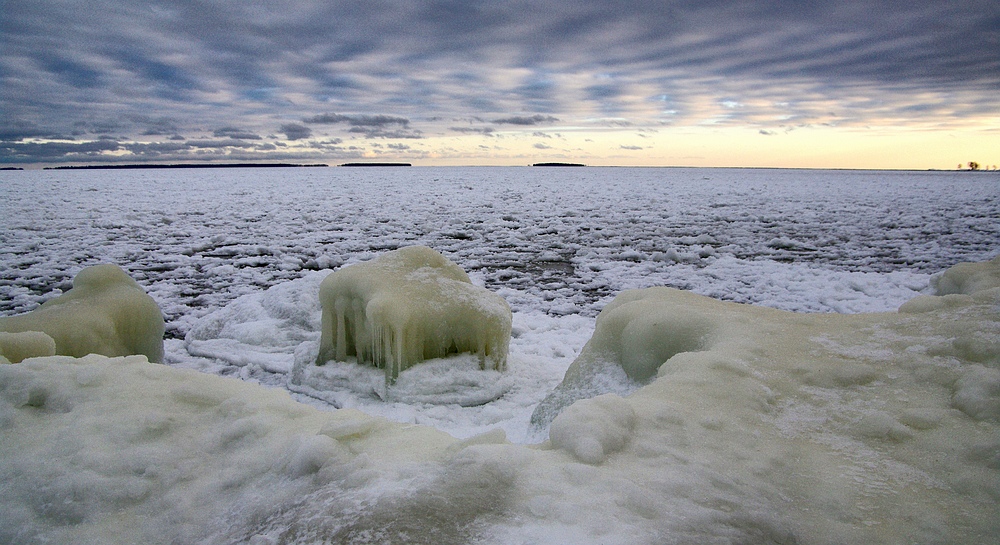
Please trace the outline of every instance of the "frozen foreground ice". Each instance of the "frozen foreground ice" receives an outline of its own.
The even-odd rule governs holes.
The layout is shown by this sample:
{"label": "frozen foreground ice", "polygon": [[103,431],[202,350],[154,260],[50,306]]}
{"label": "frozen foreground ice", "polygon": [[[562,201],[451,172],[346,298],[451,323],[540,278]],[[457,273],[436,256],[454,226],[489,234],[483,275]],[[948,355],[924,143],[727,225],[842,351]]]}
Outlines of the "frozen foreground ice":
{"label": "frozen foreground ice", "polygon": [[[0,367],[0,518],[0,542],[19,543],[994,543],[1000,526],[1000,260],[955,268],[934,280],[939,295],[918,296],[894,312],[851,315],[798,313],[725,302],[673,289],[625,293],[608,310],[651,297],[657,309],[638,311],[639,325],[615,335],[617,326],[599,316],[593,339],[579,360],[593,361],[595,351],[639,377],[658,356],[667,360],[652,367],[652,380],[624,398],[611,392],[569,405],[551,422],[551,440],[535,445],[512,444],[500,428],[462,440],[428,426],[401,424],[350,409],[327,411],[296,402],[283,390],[147,362],[144,357],[43,357]],[[647,332],[661,326],[651,315],[660,316],[668,331],[697,332],[699,343],[675,345]],[[599,382],[599,371],[581,373]]]}
{"label": "frozen foreground ice", "polygon": [[[993,174],[666,169],[409,168],[405,169],[245,169],[202,171],[0,171],[0,314],[21,314],[61,295],[86,265],[117,263],[155,300],[166,318],[165,367],[134,358],[37,359],[0,368],[0,543],[320,543],[327,542],[532,543],[993,543],[998,529],[998,306],[988,287],[960,266],[953,275],[933,276],[961,261],[984,262],[995,257],[1000,236],[1000,194]],[[506,371],[483,371],[475,357],[434,360],[406,369],[388,390],[381,370],[346,362],[314,366],[321,344],[320,284],[330,272],[417,243],[436,249],[469,273],[472,282],[504,297],[514,314]],[[674,309],[668,322],[694,333],[698,343],[667,343],[634,352],[607,350],[608,328],[595,332],[597,312],[653,286],[671,286],[652,299]],[[631,327],[630,338],[641,341],[644,327]]]}

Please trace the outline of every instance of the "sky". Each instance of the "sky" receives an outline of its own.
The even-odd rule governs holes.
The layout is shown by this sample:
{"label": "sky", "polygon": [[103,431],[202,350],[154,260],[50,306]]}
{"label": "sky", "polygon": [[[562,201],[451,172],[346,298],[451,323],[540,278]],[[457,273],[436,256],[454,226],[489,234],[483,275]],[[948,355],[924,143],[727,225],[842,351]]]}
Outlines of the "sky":
{"label": "sky", "polygon": [[522,165],[551,160],[593,165],[952,169],[974,160],[987,169],[1000,162],[1000,3],[995,0],[694,1],[528,0],[204,1],[0,0],[0,167],[131,163],[252,162],[339,163],[365,161],[396,161],[424,165]]}

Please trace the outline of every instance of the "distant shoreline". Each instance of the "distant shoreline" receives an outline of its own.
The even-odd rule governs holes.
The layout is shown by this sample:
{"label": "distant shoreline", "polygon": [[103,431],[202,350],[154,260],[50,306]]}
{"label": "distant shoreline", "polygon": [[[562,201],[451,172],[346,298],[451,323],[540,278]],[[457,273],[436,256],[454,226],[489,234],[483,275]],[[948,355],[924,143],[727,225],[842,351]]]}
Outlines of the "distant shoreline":
{"label": "distant shoreline", "polygon": [[284,168],[291,167],[327,167],[330,165],[324,164],[303,164],[281,163],[204,163],[200,164],[133,164],[111,165],[88,165],[66,166],[45,167],[44,170],[109,170],[132,169],[190,169],[213,168],[251,168],[280,167]]}
{"label": "distant shoreline", "polygon": [[523,165],[451,165],[415,166],[409,163],[395,162],[353,162],[334,165],[327,164],[269,163],[193,163],[171,164],[120,164],[48,166],[40,168],[26,168],[22,166],[1,166],[0,171],[67,170],[116,170],[187,169],[250,168],[287,168],[338,167],[399,167],[430,168],[507,168],[562,167],[658,169],[741,170],[786,170],[842,172],[952,172],[999,174],[1000,170],[986,169],[974,170],[964,169],[930,168],[923,169],[911,168],[830,168],[751,166],[714,166],[710,167],[685,165],[589,165],[578,163],[545,162]]}
{"label": "distant shoreline", "polygon": [[345,163],[338,165],[341,167],[410,167],[413,165],[409,163],[389,162],[353,162],[349,163]]}

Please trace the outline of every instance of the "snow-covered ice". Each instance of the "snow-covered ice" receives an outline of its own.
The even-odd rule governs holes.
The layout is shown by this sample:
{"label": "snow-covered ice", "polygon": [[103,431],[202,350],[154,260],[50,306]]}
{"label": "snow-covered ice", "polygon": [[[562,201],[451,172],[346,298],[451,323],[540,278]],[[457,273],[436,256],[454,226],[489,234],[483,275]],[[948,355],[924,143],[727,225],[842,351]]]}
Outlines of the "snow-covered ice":
{"label": "snow-covered ice", "polygon": [[[1000,489],[1000,313],[989,275],[937,274],[959,262],[993,259],[1000,236],[1000,190],[993,177],[938,173],[651,169],[416,168],[412,169],[281,169],[198,171],[0,172],[0,304],[5,315],[25,312],[69,289],[73,276],[87,265],[108,262],[122,266],[162,307],[168,324],[164,366],[140,358],[38,358],[0,367],[0,542],[295,543],[352,542],[516,543],[818,543],[991,542],[998,532]],[[406,369],[388,391],[381,371],[348,362],[322,368],[333,390],[288,385],[297,362],[314,361],[319,349],[321,281],[333,270],[414,243],[434,247],[471,274],[473,282],[503,296],[514,312],[507,371],[481,370],[475,358],[433,361]],[[592,395],[556,416],[552,431],[530,424],[531,413],[554,390],[593,335],[597,313],[625,290],[655,286],[683,288],[664,297],[716,335],[670,355],[651,377],[591,372]]]}
{"label": "snow-covered ice", "polygon": [[511,309],[503,298],[482,287],[473,285],[465,271],[433,249],[423,246],[409,246],[388,252],[370,261],[345,267],[327,276],[320,286],[319,297],[323,311],[319,352],[315,364],[321,366],[332,360],[343,362],[350,357],[385,369],[386,382],[395,383],[401,371],[424,361],[464,353],[477,354],[481,369],[501,371],[505,368],[511,330]]}
{"label": "snow-covered ice", "polygon": [[163,356],[164,323],[162,314],[155,301],[145,293],[143,289],[118,266],[110,263],[86,267],[75,276],[72,289],[55,298],[50,299],[32,311],[15,316],[0,317],[0,331],[15,333],[20,332],[45,333],[54,344],[54,354],[80,357],[93,353],[109,356],[144,355],[152,362],[161,363]]}

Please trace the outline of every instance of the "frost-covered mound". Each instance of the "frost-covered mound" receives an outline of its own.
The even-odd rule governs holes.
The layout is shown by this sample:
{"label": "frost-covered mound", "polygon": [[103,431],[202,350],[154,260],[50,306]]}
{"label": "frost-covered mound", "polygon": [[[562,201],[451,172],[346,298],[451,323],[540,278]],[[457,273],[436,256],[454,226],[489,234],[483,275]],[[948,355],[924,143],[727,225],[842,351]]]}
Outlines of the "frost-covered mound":
{"label": "frost-covered mound", "polygon": [[[510,445],[501,429],[461,441],[428,427],[394,423],[351,410],[325,411],[293,402],[285,391],[145,362],[145,358],[38,358],[0,367],[0,542],[148,543],[195,542],[214,543],[567,543],[643,544],[678,543],[994,543],[1000,525],[1000,288],[920,298],[893,314],[811,315],[722,302],[672,289],[656,299],[677,304],[674,324],[694,317],[702,341],[639,362],[665,358],[645,384],[627,396],[605,394],[567,406],[552,423],[551,441],[535,446]],[[993,263],[958,272],[970,278]]]}
{"label": "frost-covered mound", "polygon": [[962,294],[974,294],[978,292],[1000,287],[1000,255],[990,261],[983,263],[959,263],[940,274],[932,276],[931,283],[937,295]]}
{"label": "frost-covered mound", "polygon": [[733,319],[734,311],[726,311],[706,305],[703,297],[676,289],[660,287],[626,291],[610,302],[598,316],[594,333],[575,361],[571,364],[559,386],[541,402],[532,415],[532,424],[547,426],[562,409],[579,400],[610,392],[626,394],[655,378],[661,365],[680,354],[718,349],[722,343],[738,341],[754,335],[753,320]]}
{"label": "frost-covered mound", "polygon": [[54,342],[56,354],[80,357],[92,353],[109,356],[144,355],[157,363],[163,359],[164,318],[155,301],[121,268],[111,263],[84,268],[74,277],[72,289],[46,302],[30,312],[16,316],[0,317],[0,331],[16,333],[33,331],[46,333]]}
{"label": "frost-covered mound", "polygon": [[[527,364],[520,355],[511,365],[516,371],[517,379],[483,364],[479,354],[449,354],[403,369],[390,388],[386,383],[387,372],[358,362],[355,355],[345,356],[345,361],[327,361],[317,366],[322,326],[321,286],[331,274],[323,271],[309,274],[300,279],[276,285],[259,294],[246,295],[197,321],[185,337],[183,345],[187,357],[178,363],[216,374],[238,373],[240,377],[287,388],[337,407],[371,408],[374,403],[391,412],[398,406],[395,416],[404,422],[414,409],[408,406],[451,405],[473,407],[498,399],[519,382],[538,382],[536,374],[522,372]],[[507,367],[506,355],[510,338],[510,310],[499,297],[473,285],[456,288],[457,281],[446,283],[469,298],[491,304],[487,322],[477,327],[500,338],[484,340],[504,344],[489,354],[504,357],[503,366]],[[538,402],[531,398],[518,400],[518,404]],[[421,300],[410,293],[410,306]],[[327,317],[336,324],[336,312],[331,312]],[[464,331],[477,331],[471,323]],[[541,381],[539,389],[552,386]],[[428,328],[435,321],[431,320],[422,326]],[[404,290],[397,284],[395,293]],[[459,316],[472,320],[468,313]],[[422,315],[418,307],[413,315]],[[432,302],[423,299],[424,306]]]}
{"label": "frost-covered mound", "polygon": [[329,272],[313,272],[296,281],[281,283],[260,293],[244,295],[222,308],[218,309],[196,321],[185,337],[183,344],[184,352],[199,358],[198,369],[210,372],[219,372],[219,366],[257,368],[265,372],[285,374],[291,371],[297,350],[305,343],[314,344],[312,359],[318,349],[321,314],[319,298],[319,286]]}
{"label": "frost-covered mound", "polygon": [[465,271],[436,251],[426,246],[410,246],[386,253],[373,260],[343,268],[331,274],[322,282],[318,296],[323,310],[319,353],[315,364],[322,365],[331,360],[344,361],[353,356],[362,363],[370,363],[385,370],[386,382],[394,381],[400,372],[426,360],[441,358],[454,354],[469,353],[478,355],[481,368],[501,371],[505,368],[511,329],[511,310],[503,298],[481,287],[473,285]]}

